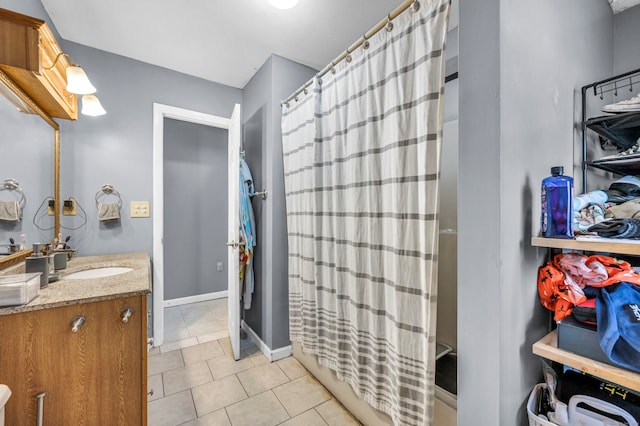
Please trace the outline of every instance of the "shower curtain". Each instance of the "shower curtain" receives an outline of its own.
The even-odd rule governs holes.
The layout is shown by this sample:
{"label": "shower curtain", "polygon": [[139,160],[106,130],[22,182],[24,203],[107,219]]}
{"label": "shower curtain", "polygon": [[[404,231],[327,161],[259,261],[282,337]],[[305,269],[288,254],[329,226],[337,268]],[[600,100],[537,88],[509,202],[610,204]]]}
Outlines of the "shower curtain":
{"label": "shower curtain", "polygon": [[303,351],[317,355],[319,363],[334,370],[338,378],[350,384],[355,393],[374,407],[388,414],[397,425],[422,425],[431,423],[434,399],[438,218],[438,195],[443,117],[444,68],[444,46],[450,0],[422,1],[417,12],[407,10],[394,19],[392,31],[380,31],[327,74],[314,80],[305,93],[283,108],[282,128],[289,253],[290,339],[301,344]]}

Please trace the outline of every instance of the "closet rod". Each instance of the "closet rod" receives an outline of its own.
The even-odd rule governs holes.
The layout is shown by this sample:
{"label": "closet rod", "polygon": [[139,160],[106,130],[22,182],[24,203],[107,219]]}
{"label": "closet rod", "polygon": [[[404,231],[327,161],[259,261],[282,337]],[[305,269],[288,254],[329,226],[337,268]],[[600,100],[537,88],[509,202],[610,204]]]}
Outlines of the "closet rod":
{"label": "closet rod", "polygon": [[[363,44],[375,34],[386,26],[390,22],[415,3],[416,3],[419,8],[419,2],[416,0],[405,0],[403,3],[390,13],[355,43],[349,47],[342,54],[332,61],[313,78],[321,78],[336,65],[343,60],[350,54]],[[286,104],[289,102],[311,85],[314,79],[312,78],[289,96],[286,100],[281,101],[281,105]]]}

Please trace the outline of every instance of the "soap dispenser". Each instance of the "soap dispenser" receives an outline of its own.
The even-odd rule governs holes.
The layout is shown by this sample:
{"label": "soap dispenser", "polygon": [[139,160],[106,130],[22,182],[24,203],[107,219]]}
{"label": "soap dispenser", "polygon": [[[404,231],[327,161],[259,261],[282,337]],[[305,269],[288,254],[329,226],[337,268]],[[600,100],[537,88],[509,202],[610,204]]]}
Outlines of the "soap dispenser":
{"label": "soap dispenser", "polygon": [[40,251],[41,247],[41,243],[33,243],[33,255],[25,259],[25,272],[28,273],[41,272],[40,281],[40,288],[43,288],[47,286],[49,281],[49,272],[50,266],[49,257],[43,255]]}

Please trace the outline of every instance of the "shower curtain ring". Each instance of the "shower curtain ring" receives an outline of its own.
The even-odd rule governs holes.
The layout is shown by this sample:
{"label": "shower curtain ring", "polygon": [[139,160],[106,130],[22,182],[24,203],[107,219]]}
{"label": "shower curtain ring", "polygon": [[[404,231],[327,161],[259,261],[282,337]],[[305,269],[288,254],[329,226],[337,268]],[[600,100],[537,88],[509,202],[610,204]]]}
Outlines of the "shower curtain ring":
{"label": "shower curtain ring", "polygon": [[364,34],[363,37],[363,41],[362,46],[363,44],[363,49],[367,50],[370,46],[370,44],[366,36],[366,34]]}
{"label": "shower curtain ring", "polygon": [[420,5],[419,1],[415,0],[411,5],[411,10],[414,14],[416,12],[420,9]]}
{"label": "shower curtain ring", "polygon": [[387,32],[391,32],[393,29],[393,24],[391,21],[390,12],[387,17],[387,23],[385,27],[385,28]]}
{"label": "shower curtain ring", "polygon": [[346,53],[345,59],[347,63],[350,63],[352,60],[352,56],[351,58],[350,53],[348,49],[347,48]]}

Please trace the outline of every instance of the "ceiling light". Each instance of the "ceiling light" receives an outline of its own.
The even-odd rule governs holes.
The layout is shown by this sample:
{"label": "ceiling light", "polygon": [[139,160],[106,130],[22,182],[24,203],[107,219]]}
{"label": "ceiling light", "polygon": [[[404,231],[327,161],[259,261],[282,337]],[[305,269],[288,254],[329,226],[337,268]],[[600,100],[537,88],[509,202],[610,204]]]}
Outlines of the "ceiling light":
{"label": "ceiling light", "polygon": [[284,10],[293,8],[297,5],[299,0],[268,0],[269,3],[276,8]]}
{"label": "ceiling light", "polygon": [[96,96],[91,94],[86,94],[82,96],[82,108],[81,112],[83,115],[94,116],[100,116],[106,114],[106,110],[102,106],[100,102]]}

